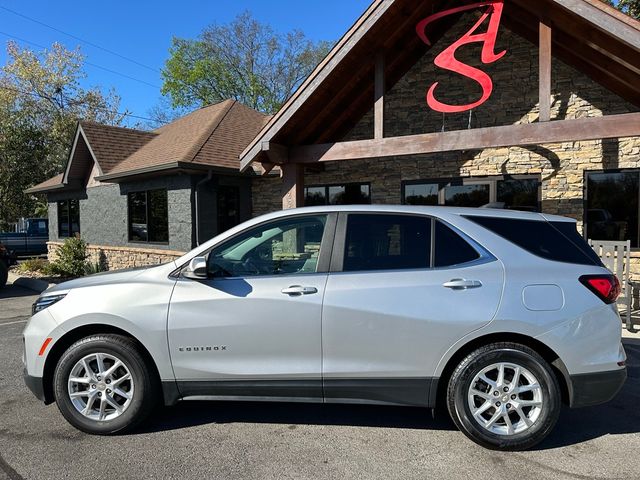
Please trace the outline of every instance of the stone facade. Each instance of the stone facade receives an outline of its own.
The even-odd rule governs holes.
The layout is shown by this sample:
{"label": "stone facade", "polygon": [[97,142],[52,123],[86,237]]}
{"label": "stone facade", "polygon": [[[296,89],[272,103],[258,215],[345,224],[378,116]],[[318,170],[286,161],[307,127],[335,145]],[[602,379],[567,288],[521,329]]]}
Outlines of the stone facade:
{"label": "stone facade", "polygon": [[[88,256],[87,261],[93,265],[99,264],[103,270],[113,271],[144,266],[157,265],[172,261],[185,254],[181,252],[166,250],[126,247],[118,247],[99,245],[88,245],[87,250]],[[47,242],[49,262],[57,260],[57,249],[64,243],[60,242]]]}
{"label": "stone facade", "polygon": [[[328,162],[321,173],[305,172],[305,186],[361,182],[370,184],[372,204],[401,204],[403,181],[461,178],[482,178],[509,175],[532,175],[540,178],[542,212],[573,217],[583,226],[585,189],[585,171],[640,168],[640,138],[621,138],[611,140],[556,143],[534,146],[452,152],[406,157]],[[476,17],[468,13],[385,95],[385,137],[398,136],[473,128],[532,123],[538,121],[538,47],[502,26],[496,51],[508,50],[507,56],[489,66],[480,64],[480,47],[468,46],[460,50],[457,56],[466,63],[477,66],[491,74],[494,84],[494,91],[489,101],[471,113],[441,115],[426,106],[425,96],[427,89],[436,81],[441,82],[435,93],[439,100],[453,104],[467,103],[479,98],[480,90],[474,82],[435,67],[433,63],[435,56],[469,29]],[[592,80],[586,75],[554,58],[552,66],[552,120],[567,120],[632,112],[638,109]],[[255,179],[253,189],[254,215],[281,209],[280,182],[277,178]],[[344,140],[373,139],[373,110],[370,110]],[[640,258],[634,258],[634,270],[640,275]]]}

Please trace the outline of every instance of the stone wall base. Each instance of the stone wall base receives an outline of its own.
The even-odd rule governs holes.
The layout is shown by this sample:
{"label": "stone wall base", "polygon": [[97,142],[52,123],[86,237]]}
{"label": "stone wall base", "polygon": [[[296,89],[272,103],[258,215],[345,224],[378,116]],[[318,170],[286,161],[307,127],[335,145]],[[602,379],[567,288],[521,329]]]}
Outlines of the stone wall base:
{"label": "stone wall base", "polygon": [[[88,257],[87,261],[93,264],[100,264],[104,270],[112,271],[145,266],[158,265],[172,261],[185,254],[184,252],[128,247],[120,247],[93,245],[88,245],[87,248]],[[55,261],[57,257],[57,250],[62,246],[62,242],[47,242],[49,262]]]}

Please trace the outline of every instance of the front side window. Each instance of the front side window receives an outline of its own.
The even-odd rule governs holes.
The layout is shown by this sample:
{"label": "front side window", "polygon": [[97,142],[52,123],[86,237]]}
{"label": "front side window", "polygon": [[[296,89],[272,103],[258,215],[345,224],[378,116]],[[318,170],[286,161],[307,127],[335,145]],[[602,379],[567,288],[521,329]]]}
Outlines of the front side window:
{"label": "front side window", "polygon": [[402,195],[404,204],[411,205],[442,205],[458,207],[479,207],[492,204],[508,209],[527,211],[540,211],[539,199],[540,181],[538,177],[516,177],[507,176],[482,179],[478,178],[409,182],[404,185]]}
{"label": "front side window", "polygon": [[213,249],[208,258],[209,277],[216,278],[306,274],[317,272],[321,244],[327,219],[325,214],[316,216],[296,217],[269,223],[252,229]]}
{"label": "front side window", "polygon": [[344,272],[383,270],[424,269],[431,267],[431,230],[432,220],[426,217],[376,214],[352,214],[348,216],[343,267]]}
{"label": "front side window", "polygon": [[133,242],[160,243],[166,243],[169,241],[168,228],[168,212],[167,191],[163,189],[129,193],[128,196],[128,208],[129,214],[128,218],[129,240]]}
{"label": "front side window", "polygon": [[305,206],[345,205],[371,204],[370,186],[367,184],[351,184],[327,186],[314,186],[305,188]]}
{"label": "front side window", "polygon": [[635,170],[630,172],[600,172],[587,174],[587,197],[585,219],[587,237],[594,240],[602,240],[621,241],[630,240],[633,248],[640,248],[639,233],[639,206],[640,172]]}
{"label": "front side window", "polygon": [[60,238],[68,238],[80,233],[80,216],[79,199],[72,199],[58,202],[58,234]]}

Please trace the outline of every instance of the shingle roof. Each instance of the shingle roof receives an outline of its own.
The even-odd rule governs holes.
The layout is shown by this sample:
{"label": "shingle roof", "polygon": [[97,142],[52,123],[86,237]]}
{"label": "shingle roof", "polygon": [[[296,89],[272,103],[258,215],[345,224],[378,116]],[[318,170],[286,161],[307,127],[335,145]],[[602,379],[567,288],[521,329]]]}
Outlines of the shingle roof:
{"label": "shingle roof", "polygon": [[35,186],[25,190],[25,193],[31,194],[44,192],[56,189],[57,188],[63,188],[63,184],[62,181],[64,174],[60,174],[43,182]]}
{"label": "shingle roof", "polygon": [[82,121],[80,124],[90,147],[98,162],[103,173],[111,172],[115,167],[144,146],[157,136],[158,133],[104,125],[92,122]]}
{"label": "shingle roof", "polygon": [[[218,104],[202,108],[152,132],[109,126],[83,121],[79,125],[79,132],[83,133],[87,144],[80,137],[69,161],[79,163],[76,167],[72,164],[67,171],[76,176],[85,171],[80,162],[90,161],[89,150],[97,162],[102,174],[98,179],[105,181],[127,176],[139,171],[152,171],[156,168],[188,164],[239,170],[239,155],[270,118],[233,100],[227,100]],[[60,175],[28,190],[27,193],[37,193],[64,187],[70,180]]]}
{"label": "shingle roof", "polygon": [[267,117],[233,100],[228,100],[221,103],[200,109],[155,131],[156,137],[116,166],[109,172],[109,176],[177,162],[204,165],[215,167],[238,169],[240,153],[264,125]]}

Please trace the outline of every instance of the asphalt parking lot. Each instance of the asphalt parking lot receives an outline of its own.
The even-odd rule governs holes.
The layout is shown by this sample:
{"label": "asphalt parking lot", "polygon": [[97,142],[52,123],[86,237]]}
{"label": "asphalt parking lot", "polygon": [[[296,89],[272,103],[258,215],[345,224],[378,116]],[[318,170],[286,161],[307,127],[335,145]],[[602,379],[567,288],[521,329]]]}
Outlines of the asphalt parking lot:
{"label": "asphalt parking lot", "polygon": [[21,334],[35,296],[29,291],[10,285],[0,292],[0,479],[86,479],[90,478],[235,479],[440,479],[474,478],[511,479],[640,479],[640,338],[624,339],[630,359],[629,380],[619,397],[609,405],[574,411],[565,409],[554,433],[534,451],[522,453],[498,453],[482,449],[469,441],[443,416],[433,419],[429,411],[406,408],[277,404],[186,402],[161,411],[136,432],[120,437],[92,437],[75,430],[65,422],[54,405],[46,407],[37,401],[22,383]]}

